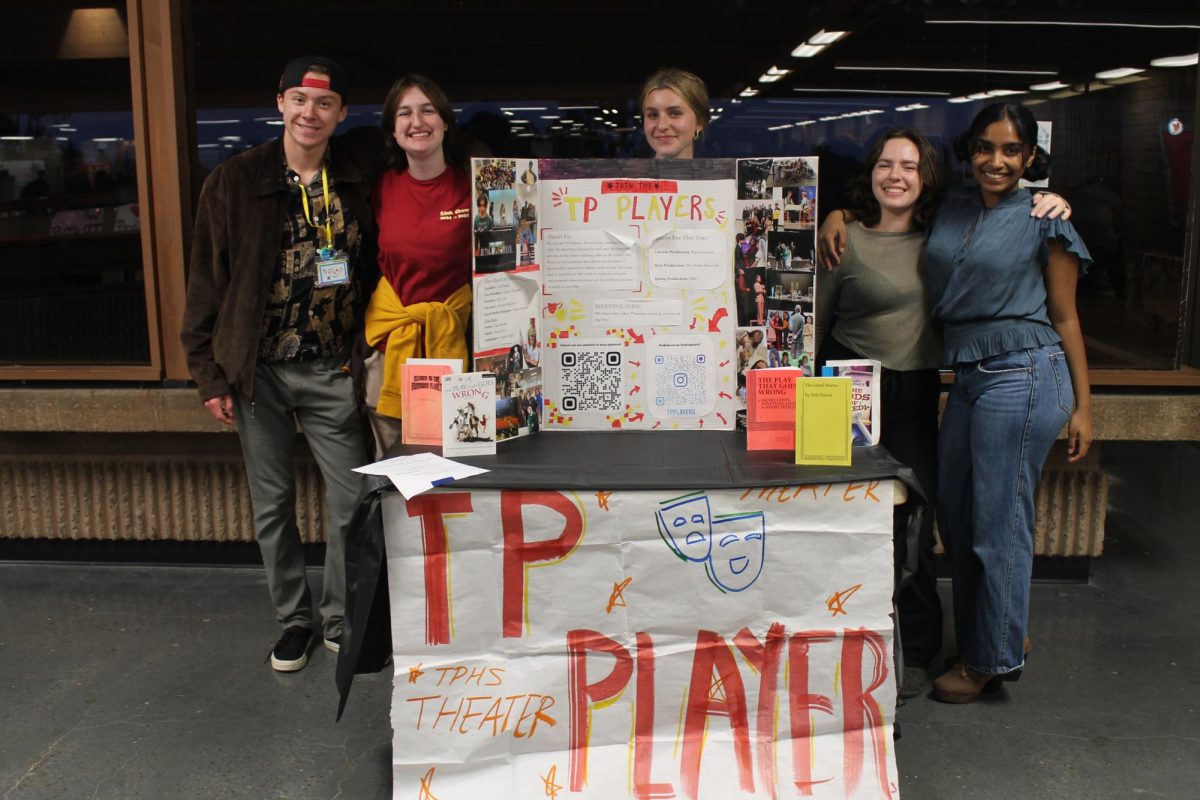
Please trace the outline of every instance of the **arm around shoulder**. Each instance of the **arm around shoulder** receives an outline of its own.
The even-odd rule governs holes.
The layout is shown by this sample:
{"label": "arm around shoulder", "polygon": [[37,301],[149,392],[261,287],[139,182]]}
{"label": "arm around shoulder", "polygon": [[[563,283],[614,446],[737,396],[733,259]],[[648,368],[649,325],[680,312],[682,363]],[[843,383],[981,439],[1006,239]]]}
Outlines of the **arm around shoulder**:
{"label": "arm around shoulder", "polygon": [[818,232],[818,263],[827,270],[831,270],[840,263],[841,256],[846,250],[846,225],[856,219],[856,214],[846,209],[835,209],[827,215]]}

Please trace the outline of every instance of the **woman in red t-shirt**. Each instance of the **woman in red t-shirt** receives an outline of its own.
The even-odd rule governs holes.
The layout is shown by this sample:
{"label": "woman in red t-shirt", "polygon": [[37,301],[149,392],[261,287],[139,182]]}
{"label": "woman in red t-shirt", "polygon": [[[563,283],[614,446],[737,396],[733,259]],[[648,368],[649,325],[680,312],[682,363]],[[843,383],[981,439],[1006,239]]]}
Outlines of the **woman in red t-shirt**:
{"label": "woman in red t-shirt", "polygon": [[383,106],[381,125],[388,134],[390,168],[381,176],[372,201],[378,227],[380,280],[366,313],[366,340],[376,351],[367,361],[366,402],[370,411],[379,456],[400,437],[400,366],[408,357],[455,358],[469,360],[467,333],[471,302],[471,188],[465,160],[456,142],[457,125],[450,102],[437,83],[415,73],[400,79],[391,87]]}

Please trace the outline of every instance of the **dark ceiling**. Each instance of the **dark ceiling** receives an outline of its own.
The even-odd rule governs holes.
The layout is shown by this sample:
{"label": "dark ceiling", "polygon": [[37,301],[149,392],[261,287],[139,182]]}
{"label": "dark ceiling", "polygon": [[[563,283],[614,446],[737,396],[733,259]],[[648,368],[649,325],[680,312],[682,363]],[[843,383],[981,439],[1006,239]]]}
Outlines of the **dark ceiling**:
{"label": "dark ceiling", "polygon": [[[631,97],[644,77],[661,65],[674,65],[693,70],[706,80],[714,97],[731,97],[747,86],[759,85],[762,97],[794,98],[813,89],[882,91],[902,95],[924,91],[963,94],[1001,88],[1027,89],[1029,84],[1058,78],[1068,83],[1089,80],[1096,71],[1124,66],[1145,67],[1152,58],[1196,52],[1200,41],[1200,5],[1196,2],[1133,2],[933,0],[843,0],[839,2],[752,2],[748,0],[697,0],[674,4],[625,0],[593,3],[456,0],[416,3],[375,0],[290,0],[286,2],[190,0],[191,20],[186,29],[199,105],[218,106],[259,102],[287,59],[304,52],[321,52],[343,61],[363,95],[376,102],[393,78],[408,71],[421,71],[441,83],[455,100],[554,99],[561,101]],[[849,30],[850,35],[811,59],[792,58],[790,50],[822,29]],[[777,83],[758,85],[758,77],[772,66],[795,70]],[[1027,20],[1090,23],[1085,25],[1000,24]],[[1002,68],[1043,74],[1005,75]],[[938,25],[941,18],[964,22]]]}

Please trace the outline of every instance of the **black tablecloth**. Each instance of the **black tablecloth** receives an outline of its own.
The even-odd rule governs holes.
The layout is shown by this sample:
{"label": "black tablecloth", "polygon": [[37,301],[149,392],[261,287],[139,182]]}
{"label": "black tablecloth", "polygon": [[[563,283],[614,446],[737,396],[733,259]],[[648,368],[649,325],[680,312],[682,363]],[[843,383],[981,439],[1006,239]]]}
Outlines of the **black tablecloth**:
{"label": "black tablecloth", "polygon": [[[454,482],[452,487],[489,490],[512,489],[637,490],[664,489],[714,490],[779,485],[817,484],[895,478],[905,483],[908,492],[906,534],[913,563],[896,565],[896,586],[906,581],[915,565],[917,531],[927,510],[924,495],[911,469],[896,461],[883,447],[854,448],[852,467],[795,466],[791,451],[746,451],[744,433],[731,431],[665,431],[565,432],[551,431],[498,444],[497,454],[454,459],[490,470],[486,473]],[[357,511],[346,543],[347,599],[336,679],[340,692],[339,719],[355,674],[379,671],[391,656],[390,617],[380,497],[394,488],[386,478],[371,477],[366,496]],[[397,445],[387,452],[388,457],[434,451],[438,448]]]}

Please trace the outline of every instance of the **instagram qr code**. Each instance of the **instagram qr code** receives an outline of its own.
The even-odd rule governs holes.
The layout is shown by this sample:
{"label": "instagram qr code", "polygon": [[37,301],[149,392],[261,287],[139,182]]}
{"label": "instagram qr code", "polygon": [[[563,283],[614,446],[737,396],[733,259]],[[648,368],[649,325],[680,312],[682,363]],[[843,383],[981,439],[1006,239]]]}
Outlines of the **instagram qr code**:
{"label": "instagram qr code", "polygon": [[654,356],[654,366],[656,373],[660,376],[656,388],[657,392],[654,401],[657,406],[677,408],[682,407],[702,407],[708,402],[708,387],[706,379],[708,366],[705,353],[659,354]]}
{"label": "instagram qr code", "polygon": [[623,408],[622,381],[622,352],[618,350],[568,350],[561,353],[561,369],[560,374],[562,398],[561,407],[563,412],[587,411],[616,412]]}

